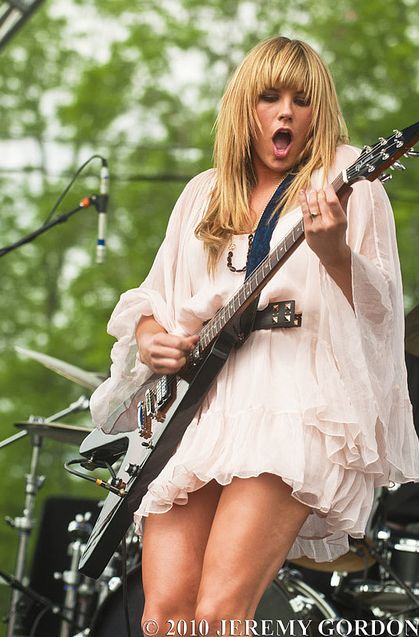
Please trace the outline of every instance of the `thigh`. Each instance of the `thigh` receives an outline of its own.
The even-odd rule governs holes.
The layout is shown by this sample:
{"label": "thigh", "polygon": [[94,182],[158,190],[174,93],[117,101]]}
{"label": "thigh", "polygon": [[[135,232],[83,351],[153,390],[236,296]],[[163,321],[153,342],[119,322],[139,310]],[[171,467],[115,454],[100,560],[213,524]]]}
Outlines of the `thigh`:
{"label": "thigh", "polygon": [[154,611],[158,605],[162,610],[170,611],[171,604],[178,608],[180,599],[185,608],[190,606],[194,607],[201,574],[204,554],[211,526],[222,488],[223,487],[213,480],[189,495],[187,505],[175,505],[167,512],[160,514],[150,514],[144,521],[142,560],[143,584],[146,603]]}
{"label": "thigh", "polygon": [[265,473],[257,477],[244,479],[236,478],[223,489],[211,529],[204,558],[202,577],[198,597],[198,607],[208,611],[211,616],[216,612],[234,613],[245,616],[252,615],[263,593],[285,560],[289,550],[310,509],[292,497],[290,488],[277,475]]}

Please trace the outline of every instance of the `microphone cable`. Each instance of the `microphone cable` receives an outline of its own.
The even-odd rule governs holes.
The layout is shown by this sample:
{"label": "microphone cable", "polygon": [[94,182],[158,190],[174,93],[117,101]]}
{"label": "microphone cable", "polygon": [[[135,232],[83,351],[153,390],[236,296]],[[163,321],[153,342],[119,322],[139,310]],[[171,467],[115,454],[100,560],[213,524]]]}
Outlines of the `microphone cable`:
{"label": "microphone cable", "polygon": [[94,154],[80,166],[74,174],[72,178],[64,190],[59,196],[56,202],[44,221],[42,225],[46,225],[51,219],[68,192],[71,188],[78,177],[85,168],[87,166],[95,159],[99,159],[102,161],[102,165],[106,165],[107,163],[106,159],[102,155],[98,154]]}
{"label": "microphone cable", "polygon": [[[42,233],[44,228],[48,225],[57,210],[58,207],[71,188],[78,177],[88,164],[95,159],[100,159],[102,163],[102,166],[107,166],[107,160],[102,156],[98,154],[94,154],[78,168],[69,183],[64,190],[59,196],[53,207],[40,227],[30,233],[21,239],[11,244],[0,248],[0,257],[4,256],[18,247],[33,240],[37,236]],[[92,203],[96,203],[97,197],[93,196],[94,197],[85,197],[80,203],[79,207],[63,216],[61,221],[65,221],[73,214],[84,207],[85,208],[89,207]]]}

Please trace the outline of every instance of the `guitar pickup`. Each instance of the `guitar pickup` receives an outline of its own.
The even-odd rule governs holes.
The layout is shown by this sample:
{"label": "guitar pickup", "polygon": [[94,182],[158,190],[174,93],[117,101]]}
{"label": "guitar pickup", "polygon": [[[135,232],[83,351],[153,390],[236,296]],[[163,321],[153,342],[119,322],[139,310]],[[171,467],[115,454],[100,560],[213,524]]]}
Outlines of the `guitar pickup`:
{"label": "guitar pickup", "polygon": [[154,413],[154,396],[152,390],[148,389],[147,389],[144,396],[145,410],[145,414],[148,418],[155,414]]}
{"label": "guitar pickup", "polygon": [[168,377],[165,375],[160,378],[156,384],[156,399],[157,409],[160,409],[168,401],[171,396],[171,392]]}

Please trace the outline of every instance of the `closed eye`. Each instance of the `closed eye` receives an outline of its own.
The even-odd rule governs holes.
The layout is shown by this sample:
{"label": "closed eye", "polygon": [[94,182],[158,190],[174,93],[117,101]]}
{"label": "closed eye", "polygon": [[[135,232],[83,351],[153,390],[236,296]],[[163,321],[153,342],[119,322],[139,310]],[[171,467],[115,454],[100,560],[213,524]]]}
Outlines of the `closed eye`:
{"label": "closed eye", "polygon": [[306,97],[303,95],[297,95],[296,97],[295,95],[294,101],[297,105],[305,107],[310,106],[310,100]]}
{"label": "closed eye", "polygon": [[279,96],[277,92],[264,92],[259,96],[259,100],[267,102],[275,102],[278,98]]}
{"label": "closed eye", "polygon": [[[273,102],[277,101],[280,97],[280,92],[273,90],[267,90],[259,95],[259,101],[269,102]],[[303,94],[296,94],[293,99],[294,103],[299,106],[306,107],[310,106],[310,100]]]}

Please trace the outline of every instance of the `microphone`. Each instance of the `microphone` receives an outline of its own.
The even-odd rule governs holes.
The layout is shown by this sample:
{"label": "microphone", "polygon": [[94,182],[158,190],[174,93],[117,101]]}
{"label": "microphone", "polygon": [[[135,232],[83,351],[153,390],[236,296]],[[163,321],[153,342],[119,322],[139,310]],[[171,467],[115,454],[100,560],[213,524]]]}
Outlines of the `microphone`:
{"label": "microphone", "polygon": [[98,234],[96,252],[96,263],[100,264],[104,262],[106,246],[106,215],[109,197],[109,173],[107,161],[102,157],[102,166],[100,172],[100,186],[99,195],[96,199],[96,206],[98,213]]}

